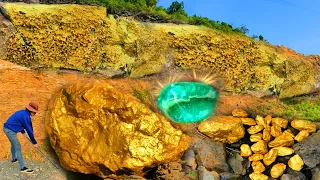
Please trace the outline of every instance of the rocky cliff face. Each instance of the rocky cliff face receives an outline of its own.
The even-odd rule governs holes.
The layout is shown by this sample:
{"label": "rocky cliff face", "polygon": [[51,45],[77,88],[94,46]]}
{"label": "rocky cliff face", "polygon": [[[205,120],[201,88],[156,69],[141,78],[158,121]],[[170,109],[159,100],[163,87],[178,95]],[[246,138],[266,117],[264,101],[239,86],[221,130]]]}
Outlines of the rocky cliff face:
{"label": "rocky cliff face", "polygon": [[258,42],[246,37],[233,34],[226,34],[207,28],[188,25],[158,24],[141,23],[129,18],[122,18],[114,19],[112,15],[108,15],[106,9],[102,7],[71,5],[46,5],[4,4],[4,8],[18,32],[13,35],[6,43],[6,56],[2,58],[22,65],[38,69],[66,68],[89,72],[94,72],[108,70],[114,70],[121,71],[123,75],[128,75],[132,77],[140,77],[160,72],[168,67],[194,68],[207,69],[216,73],[224,80],[223,90],[234,92],[257,91],[271,92],[283,98],[309,93],[317,89],[317,69],[310,63],[310,59],[283,47],[276,47],[263,42]]}

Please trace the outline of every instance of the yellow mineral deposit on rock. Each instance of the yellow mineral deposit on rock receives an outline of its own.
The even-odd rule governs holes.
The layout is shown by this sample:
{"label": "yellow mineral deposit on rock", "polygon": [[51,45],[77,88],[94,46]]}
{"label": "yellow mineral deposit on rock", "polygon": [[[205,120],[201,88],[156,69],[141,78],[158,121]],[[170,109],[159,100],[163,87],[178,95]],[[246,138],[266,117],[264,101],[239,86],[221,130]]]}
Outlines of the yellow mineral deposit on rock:
{"label": "yellow mineral deposit on rock", "polygon": [[256,125],[256,121],[252,118],[240,118],[243,124],[246,125],[252,126]]}
{"label": "yellow mineral deposit on rock", "polygon": [[277,137],[281,135],[282,135],[281,127],[277,124],[273,124],[275,125],[272,125],[271,130],[271,134],[273,137]]}
{"label": "yellow mineral deposit on rock", "polygon": [[232,111],[232,115],[235,117],[244,118],[248,117],[248,113],[245,111],[241,109],[235,109]]}
{"label": "yellow mineral deposit on rock", "polygon": [[266,125],[266,123],[264,119],[261,115],[257,115],[255,121],[256,119],[256,121],[258,125],[262,125],[264,128]]}
{"label": "yellow mineral deposit on rock", "polygon": [[253,161],[252,163],[252,167],[254,172],[261,173],[265,171],[265,167],[261,161]]}
{"label": "yellow mineral deposit on rock", "polygon": [[264,155],[263,161],[266,166],[268,166],[273,163],[276,159],[278,154],[278,150],[276,149],[271,149],[268,153]]}
{"label": "yellow mineral deposit on rock", "polygon": [[251,127],[247,129],[248,133],[252,135],[253,134],[255,134],[259,132],[264,129],[264,126],[262,125],[254,125],[256,126],[251,126]]}
{"label": "yellow mineral deposit on rock", "polygon": [[179,129],[175,129],[165,117],[151,110],[132,95],[118,90],[106,82],[86,83],[77,82],[77,83],[64,88],[57,92],[51,101],[48,110],[46,121],[46,127],[50,140],[51,145],[54,149],[59,158],[61,165],[67,170],[89,174],[95,174],[101,177],[106,177],[110,176],[117,171],[125,170],[129,170],[133,172],[137,175],[144,175],[143,169],[146,167],[153,167],[166,162],[174,161],[180,158],[188,147],[191,139]]}
{"label": "yellow mineral deposit on rock", "polygon": [[285,156],[290,155],[294,153],[294,149],[287,147],[276,147],[271,149],[275,149],[278,150],[278,156]]}
{"label": "yellow mineral deposit on rock", "polygon": [[253,142],[259,142],[257,141],[262,140],[263,134],[261,133],[256,133],[258,134],[254,134],[250,136],[250,141]]}
{"label": "yellow mineral deposit on rock", "polygon": [[303,168],[304,163],[301,157],[297,154],[295,155],[289,159],[288,164],[289,167],[294,170],[299,171]]}
{"label": "yellow mineral deposit on rock", "polygon": [[283,134],[284,135],[288,135],[293,138],[295,137],[295,136],[290,129],[288,129],[284,131]]}
{"label": "yellow mineral deposit on rock", "polygon": [[286,168],[286,165],[282,163],[277,163],[279,164],[276,164],[272,167],[270,171],[271,177],[276,179],[277,178],[281,176],[284,172]]}
{"label": "yellow mineral deposit on rock", "polygon": [[289,147],[293,145],[294,144],[294,140],[292,136],[288,134],[282,134],[282,135],[277,137],[272,141],[268,143],[269,147],[287,147],[285,146]]}
{"label": "yellow mineral deposit on rock", "polygon": [[316,124],[310,121],[304,120],[294,120],[290,123],[292,124],[290,125],[296,129],[300,130],[300,131],[304,130],[310,133],[316,132]]}
{"label": "yellow mineral deposit on rock", "polygon": [[282,118],[276,117],[277,118],[272,118],[272,125],[278,124],[281,128],[287,128],[288,122],[288,120]]}
{"label": "yellow mineral deposit on rock", "polygon": [[247,157],[252,155],[252,152],[249,145],[247,144],[242,144],[240,147],[240,155],[244,157]]}
{"label": "yellow mineral deposit on rock", "polygon": [[258,154],[266,154],[268,151],[267,145],[266,142],[265,142],[262,140],[261,140],[257,142],[251,146],[251,149],[253,153]]}
{"label": "yellow mineral deposit on rock", "polygon": [[309,132],[304,130],[300,131],[295,137],[295,140],[298,142],[300,142],[307,138],[309,136]]}
{"label": "yellow mineral deposit on rock", "polygon": [[264,156],[261,154],[255,154],[251,155],[248,159],[250,161],[258,161],[262,160]]}
{"label": "yellow mineral deposit on rock", "polygon": [[245,134],[245,130],[241,121],[240,118],[236,118],[231,116],[213,116],[207,120],[200,123],[198,128],[200,132],[201,132],[215,140],[223,142],[232,143],[234,143],[238,141],[243,138]]}
{"label": "yellow mineral deposit on rock", "polygon": [[271,135],[270,130],[271,132],[271,127],[267,125],[263,131],[263,139],[265,142],[269,142],[271,139]]}
{"label": "yellow mineral deposit on rock", "polygon": [[261,173],[254,172],[249,175],[249,176],[251,180],[268,180],[268,176],[265,175]]}
{"label": "yellow mineral deposit on rock", "polygon": [[272,116],[271,115],[267,115],[264,119],[265,121],[265,123],[268,127],[272,121]]}

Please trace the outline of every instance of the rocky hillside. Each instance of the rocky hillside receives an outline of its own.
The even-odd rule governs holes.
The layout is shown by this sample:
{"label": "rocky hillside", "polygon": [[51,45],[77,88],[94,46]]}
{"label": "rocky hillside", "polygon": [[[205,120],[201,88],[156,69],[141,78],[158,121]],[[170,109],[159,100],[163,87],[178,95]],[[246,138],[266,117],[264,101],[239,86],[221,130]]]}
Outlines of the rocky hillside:
{"label": "rocky hillside", "polygon": [[[85,5],[65,5],[13,4],[7,3],[2,5],[2,25],[0,38],[5,40],[5,44],[0,53],[2,59],[35,69],[71,69],[86,72],[92,72],[104,74],[108,76],[121,76],[140,77],[157,73],[171,67],[183,69],[196,68],[209,70],[219,75],[224,81],[223,90],[230,92],[245,92],[258,91],[267,94],[276,94],[283,98],[306,94],[316,91],[318,87],[318,70],[315,63],[314,57],[306,57],[284,47],[278,47],[262,42],[256,41],[244,36],[233,34],[227,34],[203,27],[186,25],[142,23],[128,17],[115,19],[105,8]],[[9,18],[12,24],[8,23],[5,17]],[[8,28],[14,29],[8,32]]]}

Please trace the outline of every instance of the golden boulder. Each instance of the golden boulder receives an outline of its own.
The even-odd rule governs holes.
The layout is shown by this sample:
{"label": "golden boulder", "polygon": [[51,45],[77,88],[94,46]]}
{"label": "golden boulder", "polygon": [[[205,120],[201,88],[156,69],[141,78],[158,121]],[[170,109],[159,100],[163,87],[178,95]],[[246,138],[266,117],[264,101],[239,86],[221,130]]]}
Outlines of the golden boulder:
{"label": "golden boulder", "polygon": [[245,111],[241,109],[235,109],[232,111],[232,115],[235,117],[239,117],[244,118],[248,117],[248,113]]}
{"label": "golden boulder", "polygon": [[180,158],[188,147],[190,142],[190,138],[181,132],[183,131],[174,128],[166,118],[154,112],[129,93],[123,93],[109,84],[100,82],[100,83],[75,84],[59,91],[55,96],[50,103],[46,121],[46,127],[50,140],[51,145],[58,156],[61,164],[64,168],[70,171],[81,172],[87,174],[95,174],[101,177],[108,177],[119,171],[126,170],[133,172],[137,175],[143,175],[143,169],[146,167],[153,167],[160,164],[176,160]]}
{"label": "golden boulder", "polygon": [[288,122],[288,120],[282,118],[276,117],[277,118],[272,118],[272,125],[278,124],[276,125],[278,125],[282,128],[287,128]]}
{"label": "golden boulder", "polygon": [[278,154],[278,150],[276,149],[271,149],[268,153],[264,155],[263,161],[266,166],[268,166],[273,163],[276,159]]}
{"label": "golden boulder", "polygon": [[310,133],[316,132],[316,124],[313,123],[313,122],[305,120],[294,120],[291,122],[291,126],[295,128],[296,129],[300,130],[300,131],[304,130]]}
{"label": "golden boulder", "polygon": [[200,123],[198,128],[200,132],[201,132],[215,140],[223,142],[232,143],[234,143],[238,141],[243,138],[245,134],[245,130],[242,123],[240,119],[230,116],[213,116],[207,120]]}
{"label": "golden boulder", "polygon": [[248,159],[250,161],[258,161],[262,160],[264,156],[261,154],[255,154],[251,155]]}
{"label": "golden boulder", "polygon": [[263,134],[261,133],[256,133],[258,134],[254,134],[250,136],[250,141],[253,142],[259,142],[257,141],[262,140]]}
{"label": "golden boulder", "polygon": [[286,168],[286,165],[282,163],[277,163],[279,164],[276,164],[272,167],[270,171],[271,177],[276,179],[277,178],[281,176],[284,172]]}
{"label": "golden boulder", "polygon": [[288,134],[282,134],[282,135],[277,137],[272,141],[268,143],[269,147],[279,147],[292,146],[294,144],[294,140],[292,136]]}
{"label": "golden boulder", "polygon": [[295,155],[289,159],[288,164],[289,167],[294,170],[299,171],[303,168],[304,163],[301,157],[297,154]]}
{"label": "golden boulder", "polygon": [[304,130],[300,131],[295,137],[295,140],[298,142],[300,142],[307,138],[309,136],[309,132]]}
{"label": "golden boulder", "polygon": [[252,126],[256,125],[256,121],[252,118],[240,118],[243,124],[246,125]]}
{"label": "golden boulder", "polygon": [[240,155],[244,157],[247,157],[252,155],[252,152],[249,145],[247,144],[242,144],[240,147]]}
{"label": "golden boulder", "polygon": [[252,167],[254,172],[261,173],[265,171],[265,166],[259,161],[253,161],[252,163]]}
{"label": "golden boulder", "polygon": [[275,149],[278,150],[278,156],[285,156],[290,155],[294,153],[294,149],[287,147],[276,147],[271,149]]}
{"label": "golden boulder", "polygon": [[249,176],[251,180],[268,180],[268,176],[265,175],[261,173],[254,172],[249,175]]}
{"label": "golden boulder", "polygon": [[251,146],[252,153],[253,152],[256,154],[266,154],[268,151],[267,144],[262,140],[261,140],[257,142]]}

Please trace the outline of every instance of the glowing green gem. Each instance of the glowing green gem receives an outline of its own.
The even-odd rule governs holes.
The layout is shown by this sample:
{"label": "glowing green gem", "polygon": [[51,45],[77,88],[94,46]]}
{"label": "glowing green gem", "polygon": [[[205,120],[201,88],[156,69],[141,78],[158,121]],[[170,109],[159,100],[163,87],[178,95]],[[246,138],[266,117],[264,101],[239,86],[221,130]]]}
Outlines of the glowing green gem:
{"label": "glowing green gem", "polygon": [[186,123],[197,122],[208,118],[213,112],[216,106],[217,98],[217,93],[213,87],[209,85],[203,83],[195,82],[177,82],[168,85],[162,89],[159,95],[158,100],[158,105],[163,113],[169,118],[175,122]]}

